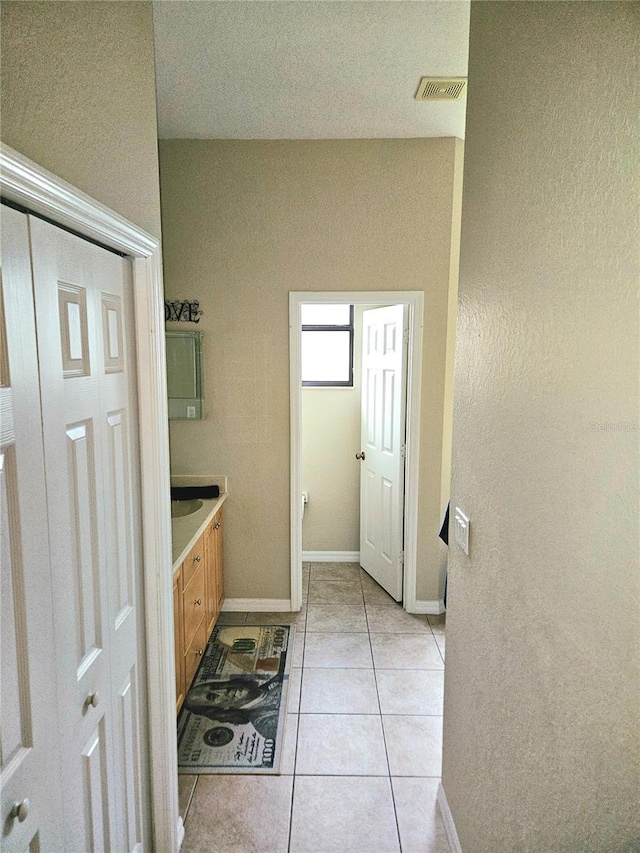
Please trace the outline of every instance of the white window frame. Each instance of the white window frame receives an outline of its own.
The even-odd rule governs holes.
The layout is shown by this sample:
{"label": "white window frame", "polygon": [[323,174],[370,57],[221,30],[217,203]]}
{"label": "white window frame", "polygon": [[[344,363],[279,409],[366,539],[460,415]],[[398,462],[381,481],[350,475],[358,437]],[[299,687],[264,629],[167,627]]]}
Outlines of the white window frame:
{"label": "white window frame", "polygon": [[[337,325],[327,324],[310,324],[302,323],[301,330],[301,339],[304,332],[318,333],[329,332],[336,332],[349,333],[348,375],[349,379],[345,381],[339,380],[305,380],[303,377],[301,383],[303,388],[347,388],[352,389],[354,386],[354,349],[355,327],[355,306],[350,304],[349,323]],[[344,303],[334,303],[339,305]]]}

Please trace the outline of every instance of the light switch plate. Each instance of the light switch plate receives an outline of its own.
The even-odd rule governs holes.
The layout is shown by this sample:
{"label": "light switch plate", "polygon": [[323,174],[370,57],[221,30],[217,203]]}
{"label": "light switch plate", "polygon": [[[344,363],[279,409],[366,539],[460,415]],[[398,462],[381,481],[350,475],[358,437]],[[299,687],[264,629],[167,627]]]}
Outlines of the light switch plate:
{"label": "light switch plate", "polygon": [[454,521],[455,539],[460,548],[469,556],[469,542],[470,520],[462,511],[459,507],[455,507],[454,514]]}

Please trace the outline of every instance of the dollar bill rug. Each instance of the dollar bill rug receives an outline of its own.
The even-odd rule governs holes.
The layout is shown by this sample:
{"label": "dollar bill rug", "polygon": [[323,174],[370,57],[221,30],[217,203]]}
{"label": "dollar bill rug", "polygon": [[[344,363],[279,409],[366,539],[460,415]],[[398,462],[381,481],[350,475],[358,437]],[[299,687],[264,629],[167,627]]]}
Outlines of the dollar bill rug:
{"label": "dollar bill rug", "polygon": [[178,720],[178,773],[199,774],[232,773],[278,773],[283,739],[291,653],[295,628],[289,625],[254,625],[224,626],[214,628],[192,685],[185,698]]}

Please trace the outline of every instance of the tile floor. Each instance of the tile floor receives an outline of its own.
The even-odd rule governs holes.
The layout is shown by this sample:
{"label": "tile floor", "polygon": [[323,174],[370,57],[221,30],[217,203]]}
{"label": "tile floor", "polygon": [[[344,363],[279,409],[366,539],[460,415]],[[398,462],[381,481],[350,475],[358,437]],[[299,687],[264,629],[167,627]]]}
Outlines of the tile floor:
{"label": "tile floor", "polygon": [[[444,659],[444,617],[410,616],[356,564],[305,563],[303,610],[298,614],[250,614],[250,621],[291,622],[296,625],[281,776],[215,775],[180,776],[181,814],[186,815],[185,853],[450,853],[435,803],[440,774]],[[248,614],[224,613],[218,622],[244,623]]]}

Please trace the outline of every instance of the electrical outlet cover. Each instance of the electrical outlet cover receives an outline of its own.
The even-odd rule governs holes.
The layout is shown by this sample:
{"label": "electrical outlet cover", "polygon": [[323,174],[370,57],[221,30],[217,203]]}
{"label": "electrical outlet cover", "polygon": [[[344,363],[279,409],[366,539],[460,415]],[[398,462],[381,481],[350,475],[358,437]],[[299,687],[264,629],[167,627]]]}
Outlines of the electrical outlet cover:
{"label": "electrical outlet cover", "polygon": [[454,516],[454,521],[455,539],[460,548],[469,556],[469,542],[470,520],[462,511],[459,507],[455,507]]}

